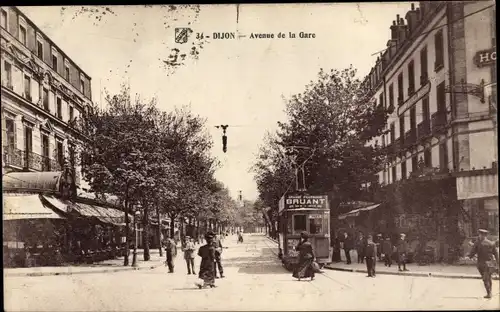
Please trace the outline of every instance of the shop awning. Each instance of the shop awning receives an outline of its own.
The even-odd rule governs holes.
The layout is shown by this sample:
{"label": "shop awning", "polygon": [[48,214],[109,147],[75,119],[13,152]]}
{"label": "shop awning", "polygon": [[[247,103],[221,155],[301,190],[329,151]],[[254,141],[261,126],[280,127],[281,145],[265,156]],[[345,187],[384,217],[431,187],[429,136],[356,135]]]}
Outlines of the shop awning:
{"label": "shop awning", "polygon": [[41,195],[42,199],[42,201],[44,200],[57,209],[65,213],[70,213],[73,208],[74,210],[74,203],[51,196],[43,195]]}
{"label": "shop awning", "polygon": [[49,208],[43,205],[43,204],[39,196],[40,195],[8,194],[3,193],[3,219],[6,220],[37,219],[64,219]]}
{"label": "shop awning", "polygon": [[380,206],[380,204],[375,204],[362,208],[356,209],[347,213],[340,215],[339,215],[338,219],[341,220],[345,219],[349,217],[355,217],[359,216],[361,212],[371,211],[372,210]]}
{"label": "shop awning", "polygon": [[59,186],[62,175],[62,172],[12,172],[4,175],[2,179],[2,183],[3,191],[13,191],[17,192],[18,191],[38,193],[45,192],[59,192],[60,190]]}
{"label": "shop awning", "polygon": [[[78,203],[74,205],[74,209],[83,216],[88,217],[92,217],[96,218],[102,222],[110,224],[124,226],[125,224],[125,215],[122,211],[112,208],[104,207],[82,203]],[[131,224],[133,222],[133,218],[129,213],[129,219]]]}
{"label": "shop awning", "polygon": [[468,176],[460,176],[456,178],[457,195],[457,199],[461,200],[479,198],[484,198],[498,196],[498,173],[494,174],[487,174]]}

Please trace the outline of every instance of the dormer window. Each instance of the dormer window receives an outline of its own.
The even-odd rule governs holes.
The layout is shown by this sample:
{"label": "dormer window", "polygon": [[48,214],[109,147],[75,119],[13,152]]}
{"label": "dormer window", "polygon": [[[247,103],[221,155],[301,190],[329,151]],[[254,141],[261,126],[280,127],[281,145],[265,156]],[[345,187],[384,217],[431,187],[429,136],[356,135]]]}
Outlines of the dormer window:
{"label": "dormer window", "polygon": [[44,59],[43,46],[43,45],[42,41],[37,39],[37,56],[42,60]]}
{"label": "dormer window", "polygon": [[56,72],[58,68],[58,60],[57,55],[54,55],[53,53],[52,58],[52,67]]}
{"label": "dormer window", "polygon": [[84,93],[85,87],[85,83],[83,78],[80,78],[80,90],[83,94]]}
{"label": "dormer window", "polygon": [[22,25],[20,25],[19,28],[19,39],[23,45],[26,45],[27,35],[26,27]]}

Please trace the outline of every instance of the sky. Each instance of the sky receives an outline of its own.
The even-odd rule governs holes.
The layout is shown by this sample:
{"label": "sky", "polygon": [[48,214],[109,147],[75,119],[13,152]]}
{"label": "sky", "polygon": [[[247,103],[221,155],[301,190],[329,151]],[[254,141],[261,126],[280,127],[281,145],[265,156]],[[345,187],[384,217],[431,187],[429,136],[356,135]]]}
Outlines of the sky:
{"label": "sky", "polygon": [[[368,74],[376,59],[376,52],[383,50],[390,36],[389,28],[398,13],[402,18],[410,7],[410,2],[391,3],[301,4],[243,4],[213,5],[201,5],[198,12],[188,7],[183,7],[173,10],[167,6],[158,7],[132,6],[90,7],[64,7],[21,7],[20,9],[78,65],[92,78],[92,100],[98,105],[104,106],[104,92],[117,93],[123,83],[129,83],[133,94],[139,94],[146,99],[157,97],[159,109],[169,111],[177,107],[188,106],[193,112],[207,119],[207,127],[214,140],[213,155],[219,159],[221,166],[215,176],[228,187],[234,198],[240,190],[245,199],[255,200],[258,194],[251,167],[266,133],[277,130],[277,121],[285,120],[283,99],[302,92],[307,84],[316,78],[319,70],[340,69],[353,65],[361,78]],[[175,47],[187,55],[180,66],[166,66],[165,62]],[[175,43],[175,27],[189,27],[193,30],[185,44]],[[214,126],[227,123],[228,153],[222,153],[221,130]],[[237,39],[217,40],[212,39],[214,32],[235,32]],[[250,39],[250,33],[274,33],[275,39]],[[315,38],[299,38],[299,32],[315,33]],[[198,47],[199,55],[193,58],[189,52],[193,46]],[[210,39],[196,40],[198,34],[209,35]],[[287,38],[276,38],[280,32],[287,34]],[[289,32],[296,33],[296,39],[288,38]],[[238,39],[238,34],[246,36]]]}

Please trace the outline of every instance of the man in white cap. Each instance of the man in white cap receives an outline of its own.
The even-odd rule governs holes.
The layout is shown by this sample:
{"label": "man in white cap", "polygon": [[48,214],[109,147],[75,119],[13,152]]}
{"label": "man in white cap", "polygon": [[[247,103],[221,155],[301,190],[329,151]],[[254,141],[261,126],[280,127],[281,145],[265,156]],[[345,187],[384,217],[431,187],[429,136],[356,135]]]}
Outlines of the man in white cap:
{"label": "man in white cap", "polygon": [[[499,256],[498,252],[495,247],[495,243],[487,239],[488,231],[480,228],[479,232],[479,239],[475,242],[471,251],[468,257],[473,258],[477,253],[477,266],[478,270],[481,275],[487,294],[483,297],[488,299],[491,298],[492,286],[492,274],[495,269],[498,269],[499,261]],[[493,262],[493,257],[495,258]]]}
{"label": "man in white cap", "polygon": [[[398,258],[398,267],[399,271],[409,271],[406,267],[407,256],[409,248],[409,246],[406,240],[405,239],[406,235],[403,233],[400,234],[400,238],[398,241],[396,245],[397,254]],[[403,265],[403,269],[401,268]]]}

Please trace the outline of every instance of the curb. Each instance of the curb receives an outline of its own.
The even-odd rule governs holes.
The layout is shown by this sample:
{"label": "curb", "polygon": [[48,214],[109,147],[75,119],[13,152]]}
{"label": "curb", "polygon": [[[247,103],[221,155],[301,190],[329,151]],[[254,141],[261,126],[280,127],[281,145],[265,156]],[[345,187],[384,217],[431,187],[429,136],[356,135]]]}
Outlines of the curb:
{"label": "curb", "polygon": [[[462,279],[481,279],[481,276],[465,275],[453,275],[438,273],[426,273],[422,272],[422,273],[417,272],[413,273],[409,273],[391,272],[382,271],[375,274],[380,275],[390,275],[403,276],[424,277],[439,278]],[[324,268],[330,270],[347,272],[358,273],[367,273],[367,270],[354,269],[338,268],[327,266]],[[499,280],[499,277],[494,277],[493,280]]]}
{"label": "curb", "polygon": [[73,275],[84,274],[108,273],[120,272],[125,271],[132,271],[143,270],[150,269],[148,270],[156,269],[164,264],[157,264],[159,265],[154,265],[147,267],[127,267],[110,269],[106,269],[86,271],[64,272],[41,272],[19,273],[7,273],[3,275],[6,277],[19,277],[26,276],[30,277],[49,276]]}

